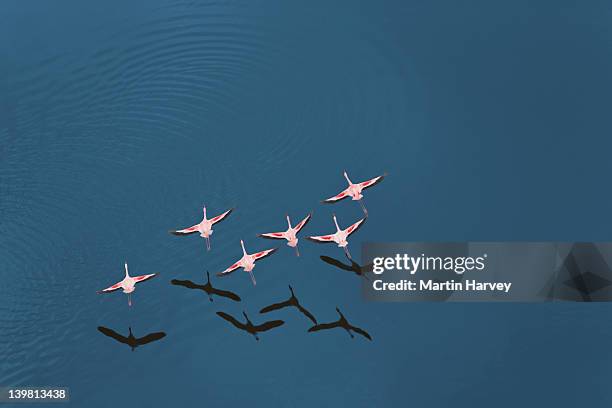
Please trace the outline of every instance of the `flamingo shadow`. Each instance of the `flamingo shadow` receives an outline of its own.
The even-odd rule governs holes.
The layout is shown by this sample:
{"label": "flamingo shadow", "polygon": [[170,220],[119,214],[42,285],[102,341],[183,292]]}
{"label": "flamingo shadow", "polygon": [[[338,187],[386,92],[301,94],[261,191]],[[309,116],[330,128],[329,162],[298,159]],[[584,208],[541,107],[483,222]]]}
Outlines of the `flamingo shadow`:
{"label": "flamingo shadow", "polygon": [[142,345],[148,344],[159,340],[165,337],[167,335],[163,332],[159,332],[151,333],[139,338],[135,337],[132,332],[131,327],[129,327],[129,333],[127,337],[120,334],[111,329],[101,326],[100,325],[97,329],[103,334],[108,337],[112,338],[119,342],[130,346],[133,352],[135,348],[136,348]]}

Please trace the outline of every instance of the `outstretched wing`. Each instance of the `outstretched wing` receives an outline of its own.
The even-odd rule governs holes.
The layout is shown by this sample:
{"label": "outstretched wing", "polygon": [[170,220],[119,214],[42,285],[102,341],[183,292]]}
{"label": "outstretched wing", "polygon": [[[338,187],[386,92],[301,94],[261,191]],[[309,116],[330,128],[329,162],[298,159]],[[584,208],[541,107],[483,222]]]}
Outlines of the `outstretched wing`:
{"label": "outstretched wing", "polygon": [[285,323],[281,320],[272,320],[274,321],[269,321],[264,323],[260,325],[254,326],[255,330],[258,332],[262,332],[267,331],[273,328],[281,326]]}
{"label": "outstretched wing", "polygon": [[359,186],[363,189],[370,187],[380,182],[384,179],[384,177],[386,176],[382,175],[363,182],[359,183]]}
{"label": "outstretched wing", "polygon": [[257,260],[258,260],[268,256],[275,252],[277,249],[278,248],[273,248],[271,249],[270,249],[258,252],[253,255],[256,261]]}
{"label": "outstretched wing", "polygon": [[310,240],[312,241],[322,243],[326,243],[333,242],[334,235],[326,235],[322,236],[310,236],[306,238]]}
{"label": "outstretched wing", "polygon": [[353,326],[351,326],[351,330],[365,337],[371,341],[372,339],[370,335],[364,330],[360,328]]}
{"label": "outstretched wing", "polygon": [[112,292],[121,288],[122,280],[121,282],[117,282],[117,283],[111,286],[100,291],[97,292],[99,293],[108,293]]}
{"label": "outstretched wing", "polygon": [[258,234],[258,236],[262,238],[275,239],[285,239],[284,232],[275,232],[273,233],[268,233]]}
{"label": "outstretched wing", "polygon": [[219,222],[226,218],[233,210],[233,208],[232,208],[215,217],[210,220],[212,224],[214,224]]}
{"label": "outstretched wing", "polygon": [[317,321],[315,317],[306,309],[299,304],[297,306],[298,310],[302,313],[308,318],[316,325],[317,323]]}
{"label": "outstretched wing", "polygon": [[192,234],[198,232],[198,228],[199,224],[197,224],[188,228],[183,229],[174,231],[175,230],[169,231],[171,234],[180,236],[181,235],[187,235]]}
{"label": "outstretched wing", "polygon": [[266,313],[272,311],[281,309],[285,307],[291,306],[291,304],[289,300],[286,301],[277,303],[265,307],[260,310],[260,313]]}
{"label": "outstretched wing", "polygon": [[231,273],[241,267],[241,263],[242,257],[241,260],[238,261],[233,264],[229,267],[223,271],[219,273],[217,273],[217,276],[224,276]]}
{"label": "outstretched wing", "polygon": [[167,335],[163,332],[157,332],[155,333],[151,333],[136,340],[139,345],[142,345],[147,344],[151,342],[159,340],[165,337]]}
{"label": "outstretched wing", "polygon": [[322,330],[326,330],[335,328],[339,326],[338,322],[331,322],[333,323],[329,323],[317,324],[309,329],[308,328],[308,332],[313,332]]}
{"label": "outstretched wing", "polygon": [[345,190],[334,196],[327,199],[323,200],[323,203],[331,203],[339,201],[349,196],[349,192],[348,189],[345,189]]}
{"label": "outstretched wing", "polygon": [[309,221],[311,217],[312,213],[310,213],[301,221],[295,227],[296,233],[300,231]]}
{"label": "outstretched wing", "polygon": [[225,297],[235,301],[240,302],[241,298],[236,294],[230,291],[227,291],[214,288],[211,288],[210,293],[221,297]]}
{"label": "outstretched wing", "polygon": [[347,235],[350,235],[356,231],[363,223],[366,219],[367,218],[364,218],[360,220],[348,227],[346,230]]}
{"label": "outstretched wing", "polygon": [[97,329],[102,333],[107,336],[112,338],[120,342],[125,344],[129,344],[128,339],[111,329],[101,326],[100,325]]}
{"label": "outstretched wing", "polygon": [[237,320],[232,316],[224,312],[216,312],[216,314],[225,320],[229,322],[239,329],[246,330],[246,325],[242,323]]}
{"label": "outstretched wing", "polygon": [[137,283],[147,280],[156,276],[158,274],[145,274],[147,275],[142,275],[133,277],[133,278],[136,284]]}

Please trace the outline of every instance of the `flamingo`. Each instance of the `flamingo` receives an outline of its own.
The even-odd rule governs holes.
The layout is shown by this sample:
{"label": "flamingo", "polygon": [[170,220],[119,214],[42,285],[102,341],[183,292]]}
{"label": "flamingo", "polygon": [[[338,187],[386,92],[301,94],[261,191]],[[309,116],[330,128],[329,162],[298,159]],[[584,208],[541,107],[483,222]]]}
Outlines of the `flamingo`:
{"label": "flamingo", "polygon": [[206,239],[206,247],[209,252],[211,248],[210,237],[213,233],[212,226],[226,218],[235,208],[232,208],[217,216],[210,219],[207,218],[207,210],[205,205],[203,208],[203,220],[199,223],[188,228],[183,229],[169,232],[175,235],[187,235],[195,233],[200,233],[200,236]]}
{"label": "flamingo", "polygon": [[344,171],[344,176],[348,183],[348,187],[344,190],[338,194],[330,198],[323,200],[324,203],[333,203],[341,200],[345,198],[350,196],[353,201],[358,201],[365,215],[367,216],[368,212],[362,200],[363,199],[362,190],[370,187],[374,185],[383,180],[386,174],[371,179],[363,182],[357,183],[353,183],[349,178],[346,171]]}
{"label": "flamingo", "polygon": [[329,323],[316,324],[307,331],[309,332],[313,332],[321,330],[326,330],[336,328],[341,328],[345,329],[352,339],[354,336],[351,332],[353,331],[365,337],[371,341],[372,339],[370,335],[364,330],[358,327],[354,326],[349,323],[341,312],[337,306],[336,310],[340,316],[340,317],[337,321]]}
{"label": "flamingo", "polygon": [[335,242],[339,247],[343,248],[348,259],[353,260],[347,247],[348,243],[347,238],[353,233],[362,225],[366,218],[361,219],[344,230],[339,227],[336,216],[337,215],[333,214],[333,219],[337,230],[334,234],[319,236],[311,236],[307,238],[311,240],[320,243],[328,243]]}
{"label": "flamingo", "polygon": [[121,289],[128,295],[128,305],[131,306],[132,305],[131,298],[131,293],[135,291],[135,287],[136,283],[142,282],[156,276],[156,274],[149,274],[131,277],[129,274],[127,261],[125,264],[125,276],[123,280],[109,287],[98,292],[99,294],[104,293],[109,293]]}
{"label": "flamingo", "polygon": [[252,271],[255,266],[255,261],[256,261],[270,255],[278,249],[274,248],[258,252],[254,254],[248,254],[245,248],[243,240],[240,241],[242,247],[243,253],[242,258],[233,264],[225,270],[216,275],[221,277],[227,275],[239,268],[243,268],[245,272],[248,272],[251,278],[253,285],[256,285],[256,281]]}
{"label": "flamingo", "polygon": [[297,234],[309,221],[311,217],[312,213],[310,213],[294,227],[292,227],[291,222],[289,215],[286,216],[288,227],[287,231],[281,232],[267,233],[259,234],[258,236],[263,238],[276,239],[284,239],[288,241],[287,245],[295,248],[297,256],[300,256],[299,250],[297,246],[298,242]]}

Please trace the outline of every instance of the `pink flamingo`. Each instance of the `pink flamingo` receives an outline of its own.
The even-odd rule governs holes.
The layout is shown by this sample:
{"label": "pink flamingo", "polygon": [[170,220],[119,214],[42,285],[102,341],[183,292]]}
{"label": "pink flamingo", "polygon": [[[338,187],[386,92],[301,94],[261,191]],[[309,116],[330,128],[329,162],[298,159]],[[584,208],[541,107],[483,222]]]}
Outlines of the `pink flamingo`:
{"label": "pink flamingo", "polygon": [[256,285],[256,281],[252,271],[255,266],[255,261],[256,261],[270,255],[278,249],[276,248],[270,249],[258,252],[254,254],[248,254],[246,251],[243,240],[240,241],[242,247],[243,253],[242,258],[233,264],[225,270],[216,275],[221,277],[227,275],[239,268],[243,268],[245,272],[248,272],[254,285]]}
{"label": "pink flamingo", "polygon": [[350,226],[344,230],[339,227],[336,216],[337,215],[333,214],[333,219],[337,230],[334,234],[319,236],[311,236],[307,238],[311,240],[320,243],[328,243],[335,242],[339,247],[343,248],[347,257],[352,260],[350,253],[347,247],[348,243],[347,238],[353,233],[362,225],[366,218],[363,218]]}
{"label": "pink flamingo", "polygon": [[210,237],[213,233],[212,226],[226,218],[233,210],[233,208],[228,210],[221,214],[217,216],[207,220],[207,214],[206,205],[203,208],[203,219],[200,223],[185,229],[174,231],[169,232],[175,235],[187,235],[195,233],[200,233],[200,236],[206,239],[206,244],[207,250],[211,250]]}
{"label": "pink flamingo", "polygon": [[135,291],[135,284],[147,280],[156,276],[156,274],[151,274],[136,276],[133,277],[129,275],[127,261],[125,264],[125,276],[123,280],[109,287],[98,292],[99,293],[109,293],[121,289],[128,295],[128,305],[131,306],[132,305],[131,298],[131,293]]}
{"label": "pink flamingo", "polygon": [[286,218],[288,223],[288,228],[285,232],[264,233],[258,235],[259,237],[273,239],[284,239],[288,241],[287,245],[295,248],[297,257],[301,255],[300,254],[297,246],[298,242],[297,234],[309,221],[311,217],[312,213],[310,213],[294,227],[292,227],[290,218],[287,214]]}
{"label": "pink flamingo", "polygon": [[372,186],[383,180],[386,175],[379,176],[363,182],[359,183],[353,183],[349,178],[346,171],[344,171],[344,176],[348,183],[348,187],[337,195],[322,201],[325,203],[333,203],[341,200],[345,198],[350,196],[354,201],[358,201],[365,215],[367,216],[368,212],[363,203],[362,198],[363,200],[362,190],[363,190]]}

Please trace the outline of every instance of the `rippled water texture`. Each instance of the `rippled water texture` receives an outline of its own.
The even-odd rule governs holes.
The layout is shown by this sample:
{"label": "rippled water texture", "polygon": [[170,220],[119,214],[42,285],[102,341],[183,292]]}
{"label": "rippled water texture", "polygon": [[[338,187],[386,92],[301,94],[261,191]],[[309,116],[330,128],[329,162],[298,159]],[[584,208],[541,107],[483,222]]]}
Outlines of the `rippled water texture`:
{"label": "rippled water texture", "polygon": [[[286,212],[296,222],[310,211],[315,212],[303,235],[333,232],[332,211],[345,226],[361,217],[359,205],[349,201],[326,207],[319,202],[344,188],[343,169],[356,181],[387,172],[390,176],[364,195],[371,216],[349,244],[356,259],[363,241],[478,240],[610,240],[609,159],[612,17],[605,3],[545,2],[325,2],[241,1],[29,2],[6,0],[0,8],[0,385],[69,386],[73,406],[93,407],[208,406],[501,406],[610,406],[610,305],[369,304],[361,301],[359,277],[320,260],[321,255],[342,259],[341,249],[300,240],[301,258],[283,243],[258,239],[255,234],[284,229]],[[240,238],[251,252],[278,245],[280,251],[256,266],[257,288],[242,271],[221,280],[213,276],[212,285],[238,293],[243,302],[217,298],[211,303],[204,292],[169,284],[173,278],[203,284],[206,269],[214,275],[241,257]],[[261,307],[288,299],[290,283],[301,303],[322,322],[335,320],[338,305],[350,322],[369,331],[374,341],[350,337],[342,330],[308,333],[311,322],[292,308],[260,316]],[[197,223],[204,203],[214,215],[235,206],[235,212],[215,229],[210,253],[199,236],[173,237],[167,230]],[[271,319],[284,319],[284,326],[261,334],[258,342],[214,314],[217,310],[240,316],[244,309],[255,323]],[[121,279],[125,260],[133,274],[160,273],[156,279],[139,285],[129,309],[125,294],[96,295],[97,291]],[[100,325],[126,337],[130,326],[136,338],[162,331],[166,336],[134,350],[99,332]]]}

